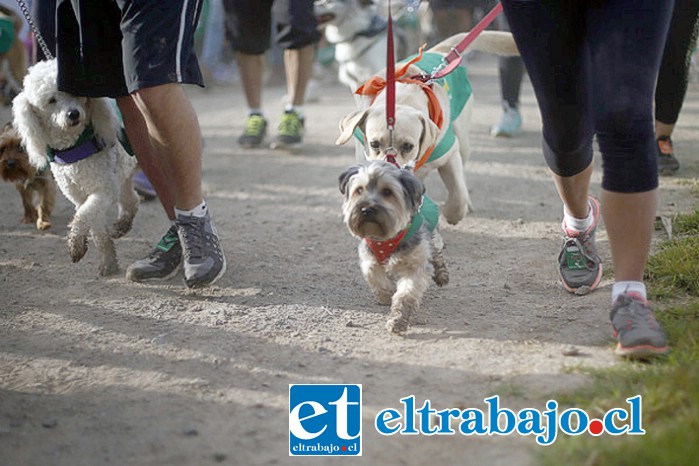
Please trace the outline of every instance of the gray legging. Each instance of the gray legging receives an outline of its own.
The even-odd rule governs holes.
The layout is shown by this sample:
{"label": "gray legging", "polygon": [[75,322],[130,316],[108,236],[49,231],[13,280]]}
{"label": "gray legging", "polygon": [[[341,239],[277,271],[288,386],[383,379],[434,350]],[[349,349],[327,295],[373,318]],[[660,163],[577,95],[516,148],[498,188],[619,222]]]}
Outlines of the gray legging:
{"label": "gray legging", "polygon": [[603,160],[602,187],[608,191],[629,193],[646,192],[658,186],[657,149],[654,136],[653,101],[656,80],[673,5],[673,1],[643,0],[578,0],[562,2],[558,0],[502,0],[503,7],[524,62],[537,98],[543,122],[543,149],[547,163],[554,173],[566,177],[581,173],[593,160],[592,141],[596,134]]}

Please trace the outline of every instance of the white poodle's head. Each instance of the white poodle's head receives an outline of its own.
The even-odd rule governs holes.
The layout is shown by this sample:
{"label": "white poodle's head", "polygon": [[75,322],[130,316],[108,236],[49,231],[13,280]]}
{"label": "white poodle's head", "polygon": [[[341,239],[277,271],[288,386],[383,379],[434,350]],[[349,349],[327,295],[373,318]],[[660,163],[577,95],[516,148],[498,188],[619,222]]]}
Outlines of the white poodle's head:
{"label": "white poodle's head", "polygon": [[46,165],[46,146],[59,150],[71,148],[90,123],[96,134],[102,137],[107,144],[112,144],[116,139],[117,120],[112,107],[106,99],[75,96],[58,90],[57,83],[57,63],[55,59],[39,62],[30,68],[23,82],[23,90],[13,101],[13,122],[25,144],[32,164],[38,167]]}

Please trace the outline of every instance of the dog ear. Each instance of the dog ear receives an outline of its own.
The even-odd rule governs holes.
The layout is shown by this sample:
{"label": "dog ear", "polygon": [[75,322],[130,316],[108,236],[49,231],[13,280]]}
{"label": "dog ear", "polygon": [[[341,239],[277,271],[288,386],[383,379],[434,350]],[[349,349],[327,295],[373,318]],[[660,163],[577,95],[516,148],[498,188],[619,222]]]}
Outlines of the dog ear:
{"label": "dog ear", "polygon": [[29,158],[29,161],[34,167],[39,168],[45,167],[48,161],[47,146],[47,141],[44,137],[44,132],[37,109],[32,105],[24,92],[20,92],[12,101],[13,124],[22,140]]}
{"label": "dog ear", "polygon": [[108,146],[117,143],[118,128],[119,124],[115,109],[107,98],[88,98],[86,104],[90,118],[92,124],[96,134],[100,136]]}
{"label": "dog ear", "polygon": [[350,140],[353,135],[356,128],[359,127],[364,133],[364,124],[369,110],[368,108],[363,110],[358,110],[347,115],[340,120],[339,127],[341,133],[335,143],[337,145],[341,145]]}
{"label": "dog ear", "polygon": [[419,208],[422,202],[422,197],[425,192],[424,184],[414,175],[409,170],[401,169],[401,173],[398,178],[404,189],[405,195],[412,212],[416,212]]}
{"label": "dog ear", "polygon": [[[420,146],[418,154],[423,155],[427,149],[435,144],[439,136],[440,129],[431,119],[427,118],[420,114],[420,119],[422,123],[423,129],[420,139]],[[445,122],[444,124],[450,124]]]}
{"label": "dog ear", "polygon": [[350,179],[358,173],[360,169],[360,165],[355,165],[350,167],[344,172],[339,176],[339,187],[341,194],[346,195],[346,189]]}

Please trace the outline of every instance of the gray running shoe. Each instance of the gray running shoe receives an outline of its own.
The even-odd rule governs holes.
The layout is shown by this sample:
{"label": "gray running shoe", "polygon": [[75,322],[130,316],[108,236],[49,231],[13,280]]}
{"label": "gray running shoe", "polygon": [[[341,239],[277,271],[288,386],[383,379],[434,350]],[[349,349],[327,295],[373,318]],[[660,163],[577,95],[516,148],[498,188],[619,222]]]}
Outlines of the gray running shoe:
{"label": "gray running shoe", "polygon": [[634,293],[621,294],[616,300],[610,313],[614,334],[618,341],[615,352],[619,355],[630,358],[644,359],[655,356],[661,356],[667,354],[669,350],[666,336],[656,320],[648,302]]}
{"label": "gray running shoe", "polygon": [[564,288],[571,293],[582,294],[592,291],[598,286],[602,275],[602,264],[596,250],[595,239],[595,233],[600,219],[600,210],[598,201],[590,196],[589,202],[592,213],[593,221],[591,226],[583,232],[578,232],[567,227],[563,221],[564,240],[561,252],[559,256],[559,270]]}
{"label": "gray running shoe", "polygon": [[297,148],[301,146],[304,133],[304,120],[299,114],[294,111],[285,111],[280,122],[278,130],[278,134],[275,140],[271,145],[272,149],[290,149]]}
{"label": "gray running shoe", "polygon": [[259,146],[265,138],[267,126],[267,121],[261,114],[250,114],[245,121],[245,129],[243,134],[239,137],[238,141],[239,145],[245,148],[251,148]]}
{"label": "gray running shoe", "polygon": [[184,275],[186,285],[190,288],[198,288],[214,284],[226,272],[226,261],[223,251],[220,246],[218,237],[207,210],[205,217],[186,216],[178,215],[176,221],[177,228],[184,255]]}
{"label": "gray running shoe", "polygon": [[180,268],[182,261],[182,250],[176,228],[173,224],[161,239],[152,252],[145,258],[137,261],[128,267],[126,274],[126,278],[132,281],[139,282],[151,280],[165,280],[170,278],[176,274]]}

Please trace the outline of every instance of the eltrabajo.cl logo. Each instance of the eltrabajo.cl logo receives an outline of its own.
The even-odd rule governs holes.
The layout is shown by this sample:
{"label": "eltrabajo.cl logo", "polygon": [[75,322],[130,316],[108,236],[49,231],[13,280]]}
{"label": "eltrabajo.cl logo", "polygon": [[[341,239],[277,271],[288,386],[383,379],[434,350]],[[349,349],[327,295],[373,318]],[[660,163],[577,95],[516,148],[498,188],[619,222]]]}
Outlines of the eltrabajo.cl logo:
{"label": "eltrabajo.cl logo", "polygon": [[361,423],[362,415],[362,384],[289,384],[289,456],[361,456],[362,452]]}

